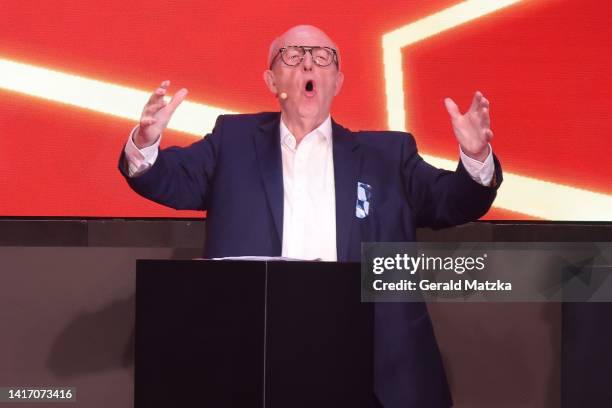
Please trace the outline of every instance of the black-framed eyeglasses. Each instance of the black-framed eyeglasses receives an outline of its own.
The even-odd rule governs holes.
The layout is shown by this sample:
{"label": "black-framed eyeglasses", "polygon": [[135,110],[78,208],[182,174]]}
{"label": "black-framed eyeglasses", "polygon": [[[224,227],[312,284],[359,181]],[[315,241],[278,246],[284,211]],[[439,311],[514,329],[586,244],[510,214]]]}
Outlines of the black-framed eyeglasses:
{"label": "black-framed eyeglasses", "polygon": [[330,47],[314,46],[288,46],[280,49],[270,63],[270,70],[280,54],[282,62],[292,68],[301,64],[305,58],[306,52],[310,52],[313,62],[320,67],[326,67],[335,62],[337,68],[339,68],[338,58],[336,50]]}

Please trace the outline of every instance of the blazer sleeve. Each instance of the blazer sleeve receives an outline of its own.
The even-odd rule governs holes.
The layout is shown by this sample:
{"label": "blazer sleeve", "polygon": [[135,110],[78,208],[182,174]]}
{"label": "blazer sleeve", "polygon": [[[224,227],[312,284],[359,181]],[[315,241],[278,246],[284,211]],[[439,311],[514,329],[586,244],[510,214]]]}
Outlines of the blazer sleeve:
{"label": "blazer sleeve", "polygon": [[494,155],[495,171],[491,187],[483,186],[472,179],[460,160],[457,168],[454,172],[436,168],[425,162],[418,153],[415,141],[411,134],[403,140],[401,164],[402,162],[402,177],[407,198],[416,216],[416,226],[421,227],[428,227],[436,229],[457,225],[476,220],[485,214],[491,207],[502,179],[501,165]]}
{"label": "blazer sleeve", "polygon": [[122,151],[119,161],[119,169],[130,187],[142,196],[157,203],[177,209],[202,210],[207,210],[208,195],[214,178],[223,130],[223,116],[219,116],[212,132],[200,140],[186,147],[171,147],[159,151],[157,159],[151,168],[141,175],[136,177],[129,177],[126,160]]}

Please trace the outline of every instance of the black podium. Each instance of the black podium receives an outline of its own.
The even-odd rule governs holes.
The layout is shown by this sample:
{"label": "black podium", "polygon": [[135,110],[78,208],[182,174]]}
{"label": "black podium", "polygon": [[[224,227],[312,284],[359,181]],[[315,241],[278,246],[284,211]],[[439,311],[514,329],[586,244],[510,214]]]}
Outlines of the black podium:
{"label": "black podium", "polygon": [[360,268],[358,263],[299,262],[293,261],[215,261],[139,260],[137,264],[135,366],[135,407],[266,407],[378,407],[373,391],[373,305],[360,302]]}

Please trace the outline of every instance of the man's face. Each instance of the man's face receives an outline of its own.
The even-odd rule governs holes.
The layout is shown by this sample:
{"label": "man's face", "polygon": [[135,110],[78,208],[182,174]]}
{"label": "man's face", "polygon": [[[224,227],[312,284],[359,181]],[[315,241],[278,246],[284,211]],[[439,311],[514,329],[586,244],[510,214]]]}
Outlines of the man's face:
{"label": "man's face", "polygon": [[278,54],[280,48],[292,46],[327,47],[337,50],[335,44],[319,29],[309,26],[299,26],[289,30],[274,43],[271,50],[272,64],[271,68],[264,73],[264,78],[271,92],[279,95],[284,92],[288,97],[284,100],[279,98],[281,109],[287,116],[311,119],[321,123],[329,114],[333,98],[339,93],[343,80],[343,74],[339,70],[335,60],[330,65],[323,67],[316,64],[311,53],[307,51],[304,55],[303,61],[296,66],[289,66],[283,62],[282,56]]}

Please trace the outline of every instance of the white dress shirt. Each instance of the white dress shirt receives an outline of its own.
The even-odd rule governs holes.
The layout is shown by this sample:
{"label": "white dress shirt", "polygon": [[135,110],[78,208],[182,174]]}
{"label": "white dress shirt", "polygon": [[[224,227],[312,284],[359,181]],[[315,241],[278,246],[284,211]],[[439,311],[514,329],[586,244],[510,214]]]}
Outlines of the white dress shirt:
{"label": "white dress shirt", "polygon": [[[284,197],[282,256],[299,259],[320,259],[326,261],[337,261],[336,237],[335,192],[331,119],[329,115],[321,125],[306,135],[296,147],[296,140],[281,119],[280,126],[280,140],[282,156]],[[153,165],[157,157],[161,136],[153,145],[140,149],[134,144],[132,137],[137,128],[136,126],[129,137],[125,147],[125,153],[130,177],[137,177]],[[469,174],[477,182],[486,186],[490,185],[494,172],[494,164],[492,156],[492,149],[489,144],[489,154],[483,163],[466,156],[460,148],[461,161]]]}
{"label": "white dress shirt", "polygon": [[302,141],[296,147],[296,139],[281,119],[280,126],[280,139],[282,155],[284,196],[282,255],[290,258],[307,259],[320,259],[326,261],[337,261],[334,167],[332,149],[332,129],[330,115],[326,120],[318,127],[303,137]]}

